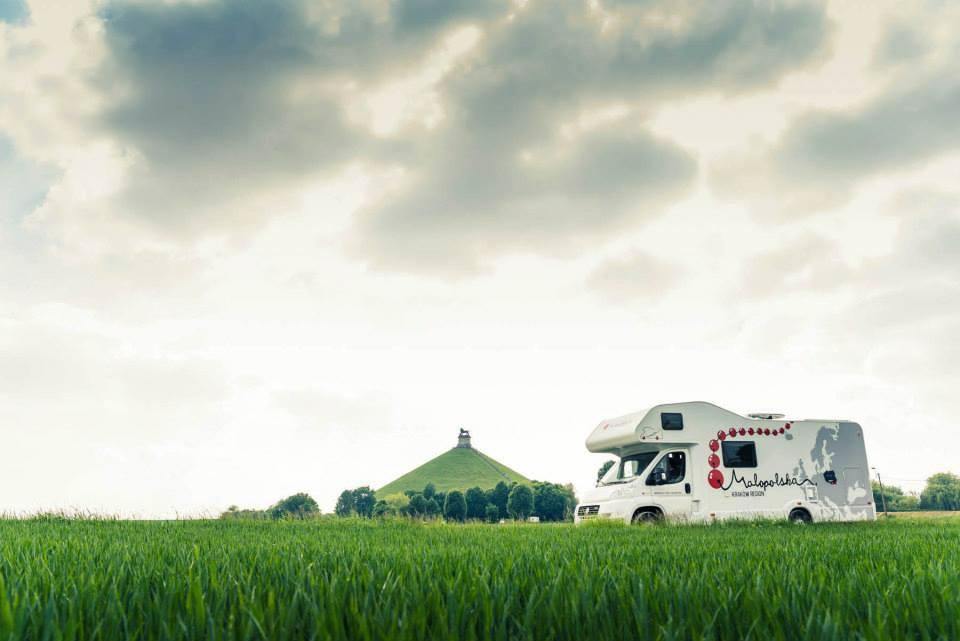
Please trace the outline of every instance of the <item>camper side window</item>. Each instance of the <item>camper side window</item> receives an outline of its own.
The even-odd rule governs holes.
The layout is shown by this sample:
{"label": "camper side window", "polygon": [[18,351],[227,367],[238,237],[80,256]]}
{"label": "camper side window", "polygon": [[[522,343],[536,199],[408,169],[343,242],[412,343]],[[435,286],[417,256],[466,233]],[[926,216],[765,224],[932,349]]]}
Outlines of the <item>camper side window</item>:
{"label": "camper side window", "polygon": [[683,430],[683,417],[681,413],[673,413],[665,412],[661,414],[661,426],[663,430]]}
{"label": "camper side window", "polygon": [[754,442],[723,441],[721,444],[723,463],[725,467],[732,468],[753,468],[757,467],[756,447]]}

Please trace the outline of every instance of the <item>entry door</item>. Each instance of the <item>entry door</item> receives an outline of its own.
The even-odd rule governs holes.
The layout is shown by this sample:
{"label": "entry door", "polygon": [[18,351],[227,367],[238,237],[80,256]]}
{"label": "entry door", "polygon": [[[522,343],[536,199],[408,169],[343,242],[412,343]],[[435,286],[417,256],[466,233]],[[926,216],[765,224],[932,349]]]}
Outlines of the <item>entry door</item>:
{"label": "entry door", "polygon": [[663,507],[667,516],[688,517],[691,513],[693,497],[688,452],[684,449],[673,449],[664,452],[654,464],[645,481],[655,501]]}

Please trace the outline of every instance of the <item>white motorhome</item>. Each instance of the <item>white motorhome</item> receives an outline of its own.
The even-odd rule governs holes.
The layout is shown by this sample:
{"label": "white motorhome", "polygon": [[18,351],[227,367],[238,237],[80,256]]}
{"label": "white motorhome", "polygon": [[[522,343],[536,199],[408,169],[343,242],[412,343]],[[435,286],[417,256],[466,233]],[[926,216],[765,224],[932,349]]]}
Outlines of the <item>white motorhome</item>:
{"label": "white motorhome", "polygon": [[785,420],[781,414],[751,414],[745,417],[704,401],[659,405],[644,411],[601,422],[585,440],[588,451],[615,455],[617,460],[592,491],[586,493],[576,511],[575,522],[604,517],[633,523],[669,519],[703,521],[731,518],[787,518],[794,522],[872,520],[876,518],[862,429],[857,423],[844,420]]}

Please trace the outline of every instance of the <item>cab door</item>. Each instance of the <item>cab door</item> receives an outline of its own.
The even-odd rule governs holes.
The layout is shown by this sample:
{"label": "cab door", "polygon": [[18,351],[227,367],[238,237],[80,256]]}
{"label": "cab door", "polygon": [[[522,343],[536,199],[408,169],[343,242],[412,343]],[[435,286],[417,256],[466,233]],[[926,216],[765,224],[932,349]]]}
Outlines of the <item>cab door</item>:
{"label": "cab door", "polygon": [[671,449],[663,452],[659,459],[654,463],[644,482],[654,499],[664,510],[667,517],[687,518],[691,515],[693,494],[692,490],[688,451],[684,449]]}

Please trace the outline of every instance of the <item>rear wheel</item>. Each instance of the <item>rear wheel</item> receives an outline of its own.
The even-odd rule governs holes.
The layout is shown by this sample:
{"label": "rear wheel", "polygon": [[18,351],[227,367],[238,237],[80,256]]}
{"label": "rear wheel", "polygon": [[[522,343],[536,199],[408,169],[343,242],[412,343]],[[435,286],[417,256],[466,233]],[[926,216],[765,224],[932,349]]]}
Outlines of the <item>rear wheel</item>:
{"label": "rear wheel", "polygon": [[800,508],[795,508],[789,514],[788,518],[791,523],[803,525],[812,523],[812,518],[810,514],[807,510]]}
{"label": "rear wheel", "polygon": [[649,525],[656,524],[662,521],[663,517],[662,513],[657,510],[651,509],[640,509],[632,516],[632,524]]}

